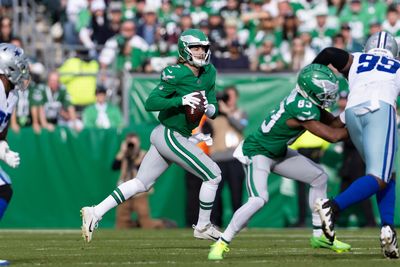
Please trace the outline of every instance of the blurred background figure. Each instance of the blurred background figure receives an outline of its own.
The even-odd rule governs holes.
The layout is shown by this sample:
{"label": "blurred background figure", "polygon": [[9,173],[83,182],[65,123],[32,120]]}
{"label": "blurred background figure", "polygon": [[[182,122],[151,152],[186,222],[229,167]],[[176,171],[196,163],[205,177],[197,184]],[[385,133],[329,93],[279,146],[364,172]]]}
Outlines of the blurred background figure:
{"label": "blurred background figure", "polygon": [[121,111],[118,107],[107,101],[107,89],[101,85],[97,85],[96,92],[96,103],[89,106],[85,108],[82,114],[82,118],[84,127],[89,128],[97,128],[102,129],[115,128],[119,128],[123,126],[123,120]]}
{"label": "blurred background figure", "polygon": [[40,127],[52,131],[54,130],[56,125],[63,126],[67,126],[77,131],[82,130],[82,122],[77,117],[74,106],[72,105],[70,97],[65,87],[60,82],[60,77],[58,71],[54,70],[48,74],[47,84],[39,84],[34,90],[32,98],[32,106],[37,107],[37,112],[32,112],[33,121],[40,121]]}
{"label": "blurred background figure", "polygon": [[[152,219],[150,209],[148,197],[150,193],[146,192],[138,195],[126,201],[117,207],[116,218],[116,229],[128,229],[136,227],[147,229],[156,229],[176,227],[176,223],[170,220]],[[137,171],[147,151],[141,150],[139,137],[134,133],[128,133],[122,142],[119,150],[113,162],[112,167],[113,170],[120,170],[120,177],[118,181],[118,185],[128,180],[135,179]],[[132,217],[134,213],[138,219],[134,220]]]}
{"label": "blurred background figure", "polygon": [[211,216],[211,221],[220,228],[223,224],[222,217],[223,217],[224,207],[222,199],[222,189],[227,186],[229,188],[232,211],[235,212],[242,204],[244,173],[242,165],[237,159],[233,157],[233,153],[236,148],[243,139],[243,132],[248,123],[246,112],[238,107],[239,92],[233,85],[224,89],[217,97],[220,115],[213,120],[209,120],[212,130],[214,143],[210,148],[211,158],[217,163],[221,170],[222,180],[219,185],[216,196]]}
{"label": "blurred background figure", "polygon": [[83,50],[79,50],[76,56],[68,59],[62,64],[58,70],[60,77],[60,82],[66,87],[67,91],[71,98],[71,103],[80,114],[84,107],[95,102],[95,94],[97,75],[99,72],[99,65],[97,61],[91,58],[87,49]]}

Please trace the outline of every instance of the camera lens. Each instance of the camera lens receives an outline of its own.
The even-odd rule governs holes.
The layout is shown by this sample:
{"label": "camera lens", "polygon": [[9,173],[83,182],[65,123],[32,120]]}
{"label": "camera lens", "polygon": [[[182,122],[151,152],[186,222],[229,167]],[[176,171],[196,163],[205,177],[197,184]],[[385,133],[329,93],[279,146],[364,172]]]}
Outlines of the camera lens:
{"label": "camera lens", "polygon": [[128,142],[127,147],[130,149],[134,148],[135,144],[134,146],[134,143],[129,143]]}

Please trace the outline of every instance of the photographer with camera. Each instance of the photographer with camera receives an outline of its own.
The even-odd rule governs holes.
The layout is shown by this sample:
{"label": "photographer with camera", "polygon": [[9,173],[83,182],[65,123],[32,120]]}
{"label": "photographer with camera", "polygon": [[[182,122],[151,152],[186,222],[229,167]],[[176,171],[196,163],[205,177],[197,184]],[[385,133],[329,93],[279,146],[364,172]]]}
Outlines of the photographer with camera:
{"label": "photographer with camera", "polygon": [[[127,229],[135,227],[139,227],[147,229],[154,229],[165,228],[173,226],[174,222],[165,220],[153,219],[150,216],[150,208],[148,198],[148,193],[144,192],[135,196],[135,197],[129,199],[117,207],[116,216],[116,229]],[[147,151],[141,150],[139,137],[134,133],[128,133],[125,139],[121,144],[120,149],[117,154],[112,165],[112,170],[121,170],[120,177],[118,182],[118,186],[122,183],[135,178],[138,169]],[[132,220],[132,213],[135,212],[137,216],[137,221]]]}
{"label": "photographer with camera", "polygon": [[233,212],[237,210],[242,204],[242,197],[244,173],[241,163],[233,157],[233,153],[236,148],[243,139],[243,129],[248,125],[247,113],[237,107],[237,102],[239,95],[238,91],[234,85],[226,88],[221,92],[217,96],[219,108],[219,116],[213,120],[209,120],[213,131],[213,138],[214,142],[210,149],[211,157],[218,165],[222,172],[222,180],[219,185],[211,217],[212,222],[218,226],[222,226],[222,218],[223,210],[221,194],[223,187],[226,183],[229,187],[230,191],[232,207]]}

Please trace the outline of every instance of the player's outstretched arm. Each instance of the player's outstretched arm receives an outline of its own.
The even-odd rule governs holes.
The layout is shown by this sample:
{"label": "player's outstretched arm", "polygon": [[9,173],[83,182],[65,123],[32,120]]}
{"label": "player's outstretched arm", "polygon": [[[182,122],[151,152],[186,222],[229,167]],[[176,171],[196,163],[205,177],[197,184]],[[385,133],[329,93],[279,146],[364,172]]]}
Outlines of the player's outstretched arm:
{"label": "player's outstretched arm", "polygon": [[300,127],[300,126],[304,128],[315,135],[320,137],[325,140],[329,142],[334,143],[348,138],[348,132],[346,128],[335,128],[331,126],[325,124],[319,121],[315,120],[310,120],[302,121],[295,119],[290,119],[287,121],[287,125],[294,128],[296,127]]}
{"label": "player's outstretched arm", "polygon": [[353,56],[346,51],[344,50],[333,47],[329,47],[324,49],[316,56],[312,63],[322,64],[323,65],[327,65],[325,66],[331,65],[340,72],[347,77],[352,63],[353,61]]}

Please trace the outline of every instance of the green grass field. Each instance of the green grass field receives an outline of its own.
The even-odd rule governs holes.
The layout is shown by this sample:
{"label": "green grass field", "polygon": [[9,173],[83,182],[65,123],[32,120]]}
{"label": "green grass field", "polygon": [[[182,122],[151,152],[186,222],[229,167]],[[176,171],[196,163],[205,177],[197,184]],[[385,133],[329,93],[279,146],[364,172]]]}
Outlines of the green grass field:
{"label": "green grass field", "polygon": [[383,259],[379,246],[378,236],[379,228],[373,229],[348,230],[339,229],[338,234],[341,240],[352,244],[352,251],[339,254],[327,249],[312,249],[309,244],[311,230],[301,229],[254,229],[243,231],[234,241],[231,245],[231,250],[223,261],[217,262],[211,262],[207,260],[208,249],[211,242],[203,240],[195,240],[192,236],[192,231],[188,229],[172,230],[141,230],[119,231],[98,229],[91,244],[84,244],[79,231],[34,230],[30,231],[8,230],[0,230],[0,258],[11,260],[12,266],[160,266],[278,266],[282,267],[289,266],[305,267],[307,266],[334,267],[353,266],[399,266],[400,261]]}

